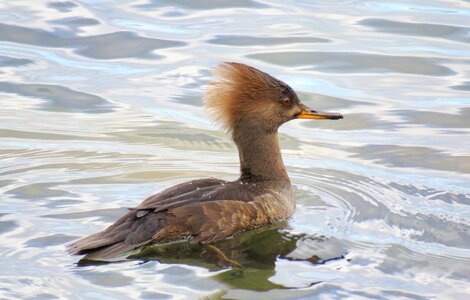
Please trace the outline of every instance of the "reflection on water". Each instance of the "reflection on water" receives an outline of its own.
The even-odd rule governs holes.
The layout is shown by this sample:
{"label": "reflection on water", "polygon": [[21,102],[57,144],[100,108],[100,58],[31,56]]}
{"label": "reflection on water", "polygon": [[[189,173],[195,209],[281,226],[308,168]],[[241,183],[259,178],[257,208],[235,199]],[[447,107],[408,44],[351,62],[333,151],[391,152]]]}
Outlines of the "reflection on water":
{"label": "reflection on water", "polygon": [[209,43],[225,45],[232,46],[263,46],[292,44],[307,43],[305,44],[315,43],[328,42],[329,40],[321,38],[309,37],[264,37],[246,36],[224,35],[217,36],[212,40],[208,40]]}
{"label": "reflection on water", "polygon": [[391,72],[409,74],[425,74],[437,76],[443,76],[455,74],[453,70],[447,67],[442,66],[435,62],[435,59],[406,56],[396,56],[372,54],[368,54],[344,52],[297,52],[258,53],[248,56],[250,57],[285,66],[298,66],[307,67],[314,64],[316,70],[327,72],[340,72],[354,73],[358,72],[377,73],[387,73]]}
{"label": "reflection on water", "polygon": [[469,28],[436,24],[417,23],[399,22],[382,19],[364,19],[359,24],[367,26],[379,31],[391,33],[408,35],[444,38],[460,42],[470,43],[470,35],[469,37],[470,30]]}
{"label": "reflection on water", "polygon": [[[276,261],[280,260],[305,262],[314,265],[321,265],[332,261],[344,259],[343,248],[339,241],[318,236],[308,236],[304,234],[293,234],[288,231],[283,231],[280,225],[270,228],[263,228],[250,232],[244,233],[229,240],[219,241],[209,245],[204,245],[185,243],[179,243],[151,246],[129,257],[135,259],[146,262],[155,260],[167,264],[184,264],[206,268],[212,271],[229,269],[226,271],[218,272],[213,276],[215,280],[220,281],[234,288],[241,288],[259,291],[266,291],[277,288],[290,288],[279,284],[272,283],[269,278],[275,275]],[[101,265],[105,262],[81,260],[77,263],[80,266]],[[309,286],[319,283],[313,281]]]}
{"label": "reflection on water", "polygon": [[49,102],[48,105],[44,105],[43,108],[45,110],[69,112],[100,113],[113,111],[110,108],[111,105],[104,99],[94,95],[72,90],[68,88],[55,85],[37,84],[20,84],[16,83],[0,82],[0,91],[6,93],[13,93],[28,97],[44,99]]}
{"label": "reflection on water", "polygon": [[[152,50],[182,45],[183,43],[141,37],[131,32],[116,32],[94,36],[80,37],[73,36],[73,31],[60,32],[60,34],[56,34],[42,30],[4,24],[0,24],[0,41],[4,41],[30,45],[48,47],[54,47],[67,48],[72,47],[77,49],[77,53],[90,58],[101,59],[113,59],[131,57],[142,57],[148,55]],[[75,19],[75,24],[77,23],[77,19]]]}
{"label": "reflection on water", "polygon": [[[469,4],[465,1],[415,1],[409,3],[392,1],[152,1],[4,1],[0,5],[0,259],[0,298],[166,299],[173,298],[279,299],[364,298],[467,299],[470,258],[470,131],[470,87]],[[203,88],[210,78],[209,68],[222,61],[240,61],[256,66],[291,84],[305,103],[316,108],[344,113],[342,122],[290,122],[281,129],[280,140],[298,204],[295,216],[280,228],[265,228],[216,243],[217,248],[182,244],[148,247],[131,260],[108,264],[76,264],[80,257],[70,257],[65,251],[65,245],[83,236],[103,229],[150,194],[191,179],[210,176],[232,179],[238,175],[238,155],[229,138],[210,123],[202,107]]]}

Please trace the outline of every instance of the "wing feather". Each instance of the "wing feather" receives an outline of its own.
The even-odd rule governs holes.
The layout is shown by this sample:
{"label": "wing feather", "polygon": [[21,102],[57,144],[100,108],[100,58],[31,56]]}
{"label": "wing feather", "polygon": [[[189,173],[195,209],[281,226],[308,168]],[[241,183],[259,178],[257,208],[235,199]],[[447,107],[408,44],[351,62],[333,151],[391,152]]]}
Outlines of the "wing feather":
{"label": "wing feather", "polygon": [[233,235],[240,231],[255,228],[270,222],[270,209],[253,200],[262,197],[267,192],[255,185],[241,185],[237,182],[231,182],[215,179],[204,179],[187,182],[176,186],[148,198],[138,206],[130,211],[116,222],[103,231],[84,238],[75,242],[69,246],[69,251],[73,254],[87,254],[84,259],[107,260],[152,242],[165,242],[190,238],[195,242],[205,243]]}

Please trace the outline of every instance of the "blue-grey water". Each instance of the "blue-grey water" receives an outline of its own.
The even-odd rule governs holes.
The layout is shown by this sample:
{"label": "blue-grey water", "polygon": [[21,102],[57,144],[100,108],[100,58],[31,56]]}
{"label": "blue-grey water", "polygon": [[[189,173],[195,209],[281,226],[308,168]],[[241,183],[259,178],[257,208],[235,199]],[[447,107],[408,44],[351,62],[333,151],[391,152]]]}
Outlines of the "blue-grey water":
{"label": "blue-grey water", "polygon": [[[55,1],[0,1],[0,299],[331,299],[470,299],[470,2],[454,0],[378,1],[295,1],[219,0],[215,1],[167,0],[113,1],[109,0]],[[229,241],[223,250],[246,268],[241,273],[188,249],[173,250],[145,259],[112,264],[77,266],[78,258],[67,255],[65,245],[78,238],[103,229],[146,197],[172,185],[195,178],[214,176],[232,180],[238,176],[238,155],[228,136],[211,123],[201,103],[204,86],[211,79],[209,69],[222,61],[236,61],[253,65],[289,83],[307,104],[318,109],[343,112],[344,121],[293,121],[282,127],[280,135],[284,158],[294,189],[298,210],[284,227]]]}

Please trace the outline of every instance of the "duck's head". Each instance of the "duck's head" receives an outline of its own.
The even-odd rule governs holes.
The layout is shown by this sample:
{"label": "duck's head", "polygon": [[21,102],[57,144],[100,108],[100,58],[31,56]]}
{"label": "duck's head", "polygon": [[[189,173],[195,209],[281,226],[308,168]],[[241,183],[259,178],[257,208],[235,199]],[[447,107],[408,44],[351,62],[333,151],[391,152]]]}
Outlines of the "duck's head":
{"label": "duck's head", "polygon": [[244,64],[231,62],[224,62],[215,67],[213,72],[218,80],[209,84],[206,93],[204,100],[205,105],[215,121],[219,123],[230,132],[242,131],[265,132],[275,132],[285,122],[295,119],[330,119],[334,120],[343,118],[341,114],[316,111],[302,104],[294,90],[285,83],[257,69]]}

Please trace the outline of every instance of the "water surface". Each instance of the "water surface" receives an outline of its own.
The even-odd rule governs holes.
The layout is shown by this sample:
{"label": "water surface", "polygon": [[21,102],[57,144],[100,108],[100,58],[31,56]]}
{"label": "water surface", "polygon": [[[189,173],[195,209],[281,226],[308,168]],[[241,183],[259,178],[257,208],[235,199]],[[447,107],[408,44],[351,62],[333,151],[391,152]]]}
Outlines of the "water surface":
{"label": "water surface", "polygon": [[[470,48],[470,4],[464,1],[264,1],[86,1],[2,1],[0,11],[0,299],[190,299],[207,297],[215,299],[285,299],[346,298],[467,299],[470,295]],[[307,104],[318,109],[342,112],[346,119],[333,122],[294,121],[282,127],[280,136],[284,157],[294,188],[298,208],[292,219],[278,227],[262,229],[219,244],[221,251],[245,267],[242,273],[209,249],[181,245],[174,248],[149,249],[141,259],[106,265],[75,265],[79,258],[67,255],[65,245],[78,238],[103,229],[147,196],[178,183],[195,178],[213,176],[231,180],[238,176],[238,155],[228,136],[211,123],[201,105],[204,85],[211,79],[209,69],[222,61],[237,61],[253,65],[289,83]]]}

